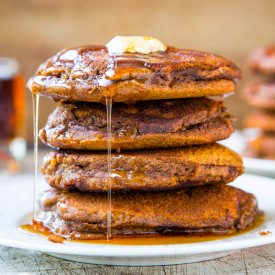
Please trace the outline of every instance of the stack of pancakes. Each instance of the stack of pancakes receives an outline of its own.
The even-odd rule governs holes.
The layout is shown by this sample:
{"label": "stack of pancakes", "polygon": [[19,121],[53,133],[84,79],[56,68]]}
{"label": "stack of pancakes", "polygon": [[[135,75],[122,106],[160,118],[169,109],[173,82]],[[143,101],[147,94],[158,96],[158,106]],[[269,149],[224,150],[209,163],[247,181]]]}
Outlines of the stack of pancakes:
{"label": "stack of pancakes", "polygon": [[106,237],[108,202],[106,193],[109,189],[107,173],[107,127],[105,97],[111,95],[113,103],[112,118],[112,159],[111,168],[112,198],[112,212],[111,221],[112,235],[155,234],[170,234],[232,233],[244,228],[252,223],[257,214],[257,204],[254,196],[238,189],[227,185],[243,173],[242,160],[238,155],[227,148],[214,142],[229,137],[233,130],[231,117],[221,101],[216,101],[206,97],[231,93],[235,90],[235,82],[240,76],[240,70],[231,62],[217,55],[168,47],[166,51],[147,54],[127,53],[112,56],[104,46],[88,46],[61,51],[41,66],[31,81],[31,89],[33,93],[52,97],[57,103],[56,109],[49,117],[47,124],[40,132],[41,141],[55,149],[45,157],[42,172],[51,189],[43,194],[40,201],[41,211],[38,220],[55,234],[70,239],[92,239]]}
{"label": "stack of pancakes", "polygon": [[265,80],[254,81],[248,84],[243,91],[243,96],[247,103],[254,107],[259,108],[247,116],[244,121],[244,126],[247,128],[255,128],[260,129],[261,132],[259,136],[249,142],[246,152],[246,156],[271,159],[275,159],[275,46],[271,46],[256,50],[251,56],[249,60],[249,64],[252,71],[258,74],[265,76]]}

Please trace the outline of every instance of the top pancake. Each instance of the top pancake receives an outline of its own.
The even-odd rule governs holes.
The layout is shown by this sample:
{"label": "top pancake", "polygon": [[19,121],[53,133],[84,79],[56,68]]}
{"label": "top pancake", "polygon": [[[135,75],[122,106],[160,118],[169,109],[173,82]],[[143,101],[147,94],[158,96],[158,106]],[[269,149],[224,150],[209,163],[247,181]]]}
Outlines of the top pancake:
{"label": "top pancake", "polygon": [[221,95],[235,91],[235,80],[240,78],[240,71],[234,63],[219,56],[213,54],[189,50],[183,50],[172,47],[168,47],[165,52],[158,52],[149,54],[129,53],[125,53],[117,55],[109,54],[105,46],[85,46],[83,47],[67,49],[61,51],[41,65],[36,74],[29,82],[29,87],[33,93],[49,96],[56,100],[63,99],[75,101],[104,102],[106,97],[112,97],[114,102],[133,102],[141,100],[148,100],[195,97]]}

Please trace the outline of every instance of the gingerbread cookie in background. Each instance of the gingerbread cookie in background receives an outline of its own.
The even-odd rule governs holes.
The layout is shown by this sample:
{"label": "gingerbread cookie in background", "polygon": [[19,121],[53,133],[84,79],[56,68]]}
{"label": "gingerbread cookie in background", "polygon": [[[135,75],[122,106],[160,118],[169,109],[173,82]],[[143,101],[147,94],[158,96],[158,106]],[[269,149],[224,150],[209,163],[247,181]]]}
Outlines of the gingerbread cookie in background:
{"label": "gingerbread cookie in background", "polygon": [[243,123],[246,130],[251,128],[259,130],[259,134],[253,139],[248,141],[247,147],[244,154],[249,157],[271,159],[275,159],[275,44],[274,46],[264,47],[257,50],[251,55],[248,62],[251,70],[261,79],[247,84],[242,93],[244,100],[251,106],[257,108],[257,109],[246,116]]}
{"label": "gingerbread cookie in background", "polygon": [[269,46],[260,48],[254,51],[251,55],[248,61],[250,68],[253,72],[258,73],[265,76],[274,78],[275,74],[275,45],[271,45]]}

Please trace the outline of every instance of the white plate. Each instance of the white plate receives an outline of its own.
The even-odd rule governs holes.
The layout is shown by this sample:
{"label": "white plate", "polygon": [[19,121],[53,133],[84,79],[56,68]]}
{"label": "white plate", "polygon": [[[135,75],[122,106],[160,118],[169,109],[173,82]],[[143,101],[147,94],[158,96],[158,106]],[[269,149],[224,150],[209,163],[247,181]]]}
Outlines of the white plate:
{"label": "white plate", "polygon": [[[25,232],[18,229],[19,225],[25,222],[22,218],[32,211],[32,176],[28,175],[11,177],[2,175],[0,177],[0,215],[1,219],[0,234],[0,244],[13,247],[36,250],[66,259],[84,262],[100,264],[129,265],[155,265],[174,264],[196,262],[221,257],[240,249],[257,246],[270,243],[275,242],[275,205],[274,201],[275,187],[275,180],[258,176],[248,175],[244,175],[240,177],[235,181],[234,185],[253,193],[257,196],[260,208],[265,211],[267,218],[266,222],[262,226],[244,234],[220,240],[188,244],[154,245],[143,245],[139,246],[121,245],[91,244],[72,242],[66,242],[62,244],[49,242],[44,236]],[[262,230],[269,230],[273,234],[262,236],[258,233]]]}
{"label": "white plate", "polygon": [[[275,160],[269,160],[256,158],[252,158],[244,157],[243,159],[244,163],[245,171],[249,173],[257,174],[265,176],[268,176],[275,177]],[[255,131],[255,129],[250,129],[249,131],[247,130],[242,132],[240,131],[235,131],[233,135],[232,135],[227,139],[219,143],[223,144],[236,152],[240,154],[242,154],[246,146],[248,140],[249,140],[258,135],[258,131]]]}
{"label": "white plate", "polygon": [[246,172],[255,174],[259,174],[259,175],[275,177],[275,160],[270,160],[251,158],[243,158],[244,164],[244,165]]}

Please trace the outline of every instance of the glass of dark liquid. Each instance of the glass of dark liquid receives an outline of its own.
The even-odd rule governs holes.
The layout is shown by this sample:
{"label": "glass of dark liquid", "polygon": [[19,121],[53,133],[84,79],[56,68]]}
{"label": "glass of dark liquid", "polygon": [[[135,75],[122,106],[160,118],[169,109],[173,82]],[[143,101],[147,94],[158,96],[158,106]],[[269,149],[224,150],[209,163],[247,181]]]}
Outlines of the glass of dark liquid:
{"label": "glass of dark liquid", "polygon": [[0,57],[0,169],[6,169],[10,172],[17,172],[20,168],[20,162],[25,158],[26,152],[26,142],[23,137],[25,128],[24,121],[25,123],[25,90],[24,79],[19,73],[19,64],[17,60],[13,58],[4,57]]}

